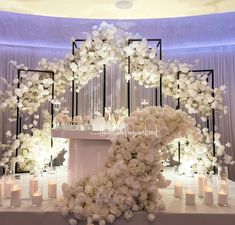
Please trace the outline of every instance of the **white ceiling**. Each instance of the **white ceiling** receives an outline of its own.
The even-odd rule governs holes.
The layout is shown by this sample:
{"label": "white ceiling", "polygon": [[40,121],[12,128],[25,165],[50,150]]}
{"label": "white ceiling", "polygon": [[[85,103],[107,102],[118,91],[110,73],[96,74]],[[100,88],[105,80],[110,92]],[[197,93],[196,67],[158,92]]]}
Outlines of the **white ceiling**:
{"label": "white ceiling", "polygon": [[118,9],[115,5],[116,0],[0,0],[0,11],[23,13],[29,14],[62,17],[77,18],[110,19],[132,19],[155,18],[161,18],[178,17],[200,15],[229,12],[235,11],[235,0],[163,0],[131,0],[133,3],[133,7],[129,9]]}

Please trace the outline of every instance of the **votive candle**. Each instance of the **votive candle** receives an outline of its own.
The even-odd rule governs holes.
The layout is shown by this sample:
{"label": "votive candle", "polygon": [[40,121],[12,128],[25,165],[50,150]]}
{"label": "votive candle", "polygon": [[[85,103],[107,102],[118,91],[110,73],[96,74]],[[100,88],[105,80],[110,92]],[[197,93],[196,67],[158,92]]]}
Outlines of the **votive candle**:
{"label": "votive candle", "polygon": [[10,205],[13,207],[19,207],[21,204],[21,189],[16,185],[12,187],[11,194]]}
{"label": "votive candle", "polygon": [[48,182],[48,198],[51,199],[58,197],[57,196],[57,184],[55,180],[52,180]]}
{"label": "votive candle", "polygon": [[213,205],[214,203],[213,189],[211,187],[207,187],[205,188],[204,197],[204,203],[207,205]]}
{"label": "votive candle", "polygon": [[190,189],[186,191],[185,196],[185,200],[187,205],[195,205],[195,193]]}
{"label": "votive candle", "polygon": [[32,197],[32,205],[35,206],[41,206],[42,202],[42,194],[38,192],[37,192],[33,194]]}

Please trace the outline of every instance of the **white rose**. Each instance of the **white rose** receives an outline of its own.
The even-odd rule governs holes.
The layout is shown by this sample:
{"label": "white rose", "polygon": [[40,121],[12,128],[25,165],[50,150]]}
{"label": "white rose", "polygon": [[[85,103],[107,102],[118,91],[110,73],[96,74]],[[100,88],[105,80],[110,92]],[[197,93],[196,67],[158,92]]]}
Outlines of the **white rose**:
{"label": "white rose", "polygon": [[112,214],[109,214],[106,216],[106,220],[107,222],[112,224],[114,222],[115,218],[116,217]]}
{"label": "white rose", "polygon": [[148,214],[148,216],[147,216],[149,221],[152,222],[156,219],[155,215],[153,214]]}
{"label": "white rose", "polygon": [[124,216],[126,220],[130,220],[133,216],[133,212],[130,210],[129,210],[125,212],[124,215]]}
{"label": "white rose", "polygon": [[72,218],[69,219],[69,224],[72,225],[77,225],[78,223],[76,219]]}

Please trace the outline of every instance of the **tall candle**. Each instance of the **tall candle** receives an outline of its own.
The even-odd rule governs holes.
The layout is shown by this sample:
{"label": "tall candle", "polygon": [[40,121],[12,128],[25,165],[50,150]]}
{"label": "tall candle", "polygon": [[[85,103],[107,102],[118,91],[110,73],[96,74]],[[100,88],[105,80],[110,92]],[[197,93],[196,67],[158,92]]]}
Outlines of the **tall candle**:
{"label": "tall candle", "polygon": [[218,205],[223,206],[228,206],[228,194],[222,190],[218,193]]}
{"label": "tall candle", "polygon": [[4,197],[6,198],[10,198],[11,196],[11,188],[12,190],[13,183],[12,179],[8,177],[5,182],[4,185]]}
{"label": "tall candle", "polygon": [[195,205],[195,193],[191,190],[190,189],[186,191],[185,196],[185,200],[187,205]]}
{"label": "tall candle", "polygon": [[182,183],[178,182],[176,182],[174,186],[174,196],[177,198],[181,198],[183,194],[183,187]]}
{"label": "tall candle", "polygon": [[32,205],[35,206],[41,206],[42,202],[42,194],[38,192],[37,192],[33,194],[32,197]]}
{"label": "tall candle", "polygon": [[21,191],[19,187],[17,186],[13,186],[12,190],[11,191],[11,196],[10,205],[14,207],[17,207],[21,205]]}
{"label": "tall candle", "polygon": [[203,197],[203,195],[206,183],[206,177],[203,175],[199,175],[198,178],[198,191],[199,197]]}
{"label": "tall candle", "polygon": [[228,185],[227,181],[223,180],[222,179],[220,186],[221,184],[220,188],[223,192],[227,193],[228,191]]}
{"label": "tall candle", "polygon": [[0,179],[0,206],[2,206],[3,200],[3,192],[2,183]]}
{"label": "tall candle", "polygon": [[33,177],[34,178],[30,178],[29,185],[29,192],[30,196],[34,195],[32,194],[38,191],[38,179]]}
{"label": "tall candle", "polygon": [[211,187],[207,187],[205,188],[204,197],[204,202],[206,205],[210,205],[214,204],[213,189]]}
{"label": "tall candle", "polygon": [[48,198],[50,199],[58,197],[57,196],[57,185],[56,181],[52,180],[53,181],[49,181],[48,184]]}

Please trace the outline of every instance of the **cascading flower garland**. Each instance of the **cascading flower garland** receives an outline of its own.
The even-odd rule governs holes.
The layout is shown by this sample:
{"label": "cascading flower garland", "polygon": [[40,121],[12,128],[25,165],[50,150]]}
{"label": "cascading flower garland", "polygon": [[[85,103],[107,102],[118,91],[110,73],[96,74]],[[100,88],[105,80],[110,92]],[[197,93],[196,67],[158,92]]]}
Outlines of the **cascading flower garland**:
{"label": "cascading flower garland", "polygon": [[156,214],[159,210],[164,209],[164,204],[159,188],[164,188],[168,186],[170,181],[166,180],[161,172],[162,168],[162,160],[167,158],[168,154],[162,150],[165,145],[177,138],[186,136],[189,130],[193,128],[195,124],[195,120],[190,117],[184,112],[175,110],[167,106],[163,107],[149,107],[141,111],[137,111],[125,120],[129,134],[117,136],[113,141],[109,151],[109,156],[104,169],[93,176],[86,177],[78,181],[74,181],[71,185],[63,184],[63,197],[58,206],[64,216],[68,216],[71,225],[75,225],[81,220],[86,221],[88,225],[91,225],[98,221],[100,225],[107,223],[113,223],[116,218],[122,215],[128,220],[133,216],[133,212],[138,211],[146,211],[150,221],[154,220]]}

